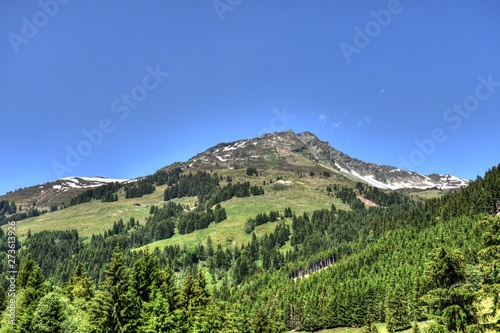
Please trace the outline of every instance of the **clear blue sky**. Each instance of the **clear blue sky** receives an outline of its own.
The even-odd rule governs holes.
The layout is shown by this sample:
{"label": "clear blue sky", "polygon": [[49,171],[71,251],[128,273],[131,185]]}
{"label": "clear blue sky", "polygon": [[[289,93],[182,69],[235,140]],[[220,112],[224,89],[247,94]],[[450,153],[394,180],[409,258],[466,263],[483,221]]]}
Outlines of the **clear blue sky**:
{"label": "clear blue sky", "polygon": [[[264,132],[279,130],[310,131],[336,148],[352,156],[366,161],[409,168],[422,173],[450,173],[472,180],[500,161],[500,2],[495,0],[471,1],[392,0],[388,1],[307,0],[107,1],[46,0],[36,1],[0,0],[0,91],[1,123],[0,136],[3,146],[0,163],[0,193],[72,175],[129,178],[149,174],[175,161],[183,161],[217,143],[255,137]],[[67,163],[68,149],[75,151]]]}

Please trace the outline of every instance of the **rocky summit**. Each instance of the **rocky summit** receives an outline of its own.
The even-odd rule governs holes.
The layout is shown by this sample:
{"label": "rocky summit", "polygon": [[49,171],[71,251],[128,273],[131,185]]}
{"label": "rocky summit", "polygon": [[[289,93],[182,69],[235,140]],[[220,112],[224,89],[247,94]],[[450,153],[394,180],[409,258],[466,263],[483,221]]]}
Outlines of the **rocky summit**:
{"label": "rocky summit", "polygon": [[297,134],[291,130],[284,132],[277,132],[263,135],[257,138],[218,144],[195,156],[186,162],[181,164],[184,168],[205,169],[224,168],[235,169],[250,166],[254,166],[258,168],[275,169],[286,171],[306,172],[312,169],[321,169],[338,173],[353,181],[360,181],[379,188],[395,190],[405,188],[426,189],[430,188],[449,189],[459,188],[467,185],[470,181],[448,174],[437,174],[423,175],[416,172],[402,170],[396,167],[371,163],[354,158],[334,148],[327,142],[319,140],[314,134],[307,132]]}

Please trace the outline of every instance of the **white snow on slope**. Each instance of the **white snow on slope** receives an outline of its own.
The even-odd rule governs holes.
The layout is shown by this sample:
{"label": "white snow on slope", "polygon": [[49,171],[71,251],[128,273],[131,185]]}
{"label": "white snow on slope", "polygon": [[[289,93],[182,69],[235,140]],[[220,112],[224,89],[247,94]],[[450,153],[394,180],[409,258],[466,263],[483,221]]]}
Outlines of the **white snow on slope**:
{"label": "white snow on slope", "polygon": [[108,183],[117,182],[125,182],[129,180],[130,179],[118,179],[99,177],[67,177],[65,178],[61,178],[61,180],[69,180],[75,183],[79,183],[79,179],[92,182]]}
{"label": "white snow on slope", "polygon": [[342,167],[337,163],[335,161],[335,166],[342,172],[346,173],[350,173],[350,171]]}
{"label": "white snow on slope", "polygon": [[132,180],[126,179],[119,179],[99,177],[65,177],[56,181],[61,181],[61,184],[53,185],[53,189],[60,190],[66,190],[70,188],[89,188],[98,187],[110,183],[118,182],[120,183],[129,182]]}
{"label": "white snow on slope", "polygon": [[223,151],[226,151],[235,150],[239,148],[242,148],[246,145],[246,141],[241,141],[237,142],[231,146],[227,146],[223,148]]}
{"label": "white snow on slope", "polygon": [[[362,181],[372,186],[384,189],[389,189],[393,190],[405,188],[427,189],[435,187],[442,189],[453,189],[468,185],[468,181],[451,175],[440,175],[440,181],[436,182],[427,176],[419,174],[414,174],[423,180],[420,181],[416,180],[415,181],[409,180],[401,182],[384,183],[376,179],[374,175],[362,175],[354,170],[347,170],[341,167],[337,164],[334,164],[339,168],[341,172],[350,174]],[[394,169],[393,172],[398,169]]]}

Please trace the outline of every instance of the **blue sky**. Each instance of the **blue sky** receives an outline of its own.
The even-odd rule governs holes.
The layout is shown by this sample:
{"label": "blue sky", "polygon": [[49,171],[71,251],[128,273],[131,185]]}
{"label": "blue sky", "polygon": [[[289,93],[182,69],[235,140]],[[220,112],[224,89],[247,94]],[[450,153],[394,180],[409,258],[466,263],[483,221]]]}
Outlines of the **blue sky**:
{"label": "blue sky", "polygon": [[424,173],[450,173],[472,180],[500,161],[500,4],[497,0],[440,2],[427,0],[353,1],[306,0],[106,1],[49,0],[33,1],[2,0],[0,6],[0,94],[2,124],[0,135],[4,147],[0,162],[0,193],[72,175],[131,178],[152,173],[170,163],[184,160],[218,143],[254,137],[265,132],[292,129],[296,132],[310,131],[348,155],[370,162],[398,166]]}

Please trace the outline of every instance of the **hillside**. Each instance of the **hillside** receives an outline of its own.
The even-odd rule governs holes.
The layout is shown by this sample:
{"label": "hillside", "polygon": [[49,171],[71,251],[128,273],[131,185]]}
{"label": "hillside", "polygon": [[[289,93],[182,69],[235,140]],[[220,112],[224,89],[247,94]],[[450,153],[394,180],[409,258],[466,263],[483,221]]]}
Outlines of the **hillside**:
{"label": "hillside", "polygon": [[[27,305],[28,299],[40,312],[47,302],[58,302],[64,322],[86,332],[116,324],[133,326],[133,332],[191,331],[256,332],[313,331],[343,327],[359,328],[376,323],[380,331],[407,330],[417,321],[423,327],[455,323],[450,316],[448,323],[435,316],[451,306],[459,306],[467,317],[466,326],[494,323],[494,316],[481,322],[473,304],[487,304],[486,312],[495,306],[478,291],[495,281],[487,280],[482,270],[493,259],[477,255],[492,244],[480,236],[495,229],[495,215],[500,197],[500,172],[497,166],[466,186],[450,177],[416,175],[347,158],[308,133],[284,132],[266,135],[260,138],[217,145],[185,162],[179,162],[132,181],[98,180],[105,183],[98,187],[95,178],[73,178],[41,185],[46,189],[68,193],[77,183],[82,185],[60,209],[5,223],[0,231],[0,247],[15,247],[20,293],[13,294],[20,310],[17,330],[25,331],[30,320],[38,320]],[[420,189],[421,177],[447,182],[444,188],[460,186],[455,190]],[[375,175],[387,185],[408,184],[416,186],[394,190],[360,181]],[[449,299],[442,293],[444,307],[435,309],[432,296],[439,288],[458,295]],[[453,283],[439,278],[443,273],[432,273],[443,264],[450,266]],[[5,220],[16,216],[13,203],[2,197]],[[7,252],[2,252],[2,288],[7,291]],[[130,314],[126,317],[106,317],[114,307]],[[7,327],[7,315],[0,323],[0,333]],[[124,296],[114,302],[109,298],[114,292]],[[22,191],[10,193],[22,201]],[[8,240],[14,229],[17,239]]]}
{"label": "hillside", "polygon": [[31,208],[36,207],[41,210],[48,209],[52,206],[58,207],[68,205],[72,198],[82,193],[89,188],[96,188],[107,184],[116,182],[121,183],[125,183],[131,181],[126,179],[114,179],[102,177],[67,177],[46,183],[19,189],[0,196],[0,200],[15,201],[19,207]]}
{"label": "hillside", "polygon": [[[291,180],[296,175],[329,178],[329,182],[353,187],[358,181],[381,189],[400,190],[408,194],[423,198],[433,197],[443,195],[442,191],[457,189],[467,185],[468,181],[448,174],[444,175],[433,174],[425,176],[414,172],[403,171],[393,167],[364,162],[349,156],[331,147],[327,142],[321,141],[311,133],[307,132],[296,134],[292,131],[266,134],[258,138],[218,144],[184,162],[175,163],[160,170],[155,174],[177,168],[186,173],[204,170],[214,171],[232,176],[230,170],[236,170],[234,177],[239,177],[240,171],[250,167],[259,169],[258,178],[249,178],[253,181],[271,181],[285,172]],[[69,177],[43,184],[16,190],[0,197],[0,201],[14,202],[19,207],[17,216],[12,218],[19,220],[38,216],[46,212],[52,212],[72,205],[72,200],[90,189],[98,189],[105,185],[118,184],[111,190],[111,194],[121,187],[128,187],[145,176],[132,180],[97,177]],[[72,224],[65,216],[66,223],[57,223],[58,218],[65,214],[55,214],[52,225],[77,224],[79,217]],[[95,231],[99,233],[103,229],[98,227]],[[243,178],[237,178],[238,181],[248,181]],[[37,224],[36,219],[31,223]],[[117,213],[121,217],[128,217]]]}
{"label": "hillside", "polygon": [[[220,242],[225,245],[227,238],[235,239],[239,245],[250,240],[250,235],[245,234],[243,227],[246,220],[258,214],[275,210],[282,211],[287,207],[292,207],[299,213],[325,208],[329,208],[332,203],[343,209],[351,209],[339,199],[329,196],[325,188],[336,181],[329,178],[306,176],[302,178],[291,172],[262,171],[262,176],[247,176],[244,169],[239,170],[219,170],[219,174],[224,178],[231,176],[234,182],[242,182],[249,181],[252,185],[261,184],[267,179],[276,179],[279,175],[291,182],[282,189],[279,181],[272,184],[264,185],[265,195],[246,198],[235,198],[221,204],[229,214],[227,220],[217,225],[211,225],[207,230],[199,230],[187,235],[177,235],[172,238],[152,244],[152,246],[170,244],[187,244],[192,246],[196,243],[205,241],[208,234],[215,233],[212,237],[216,244]],[[89,237],[93,234],[102,233],[112,227],[113,223],[121,219],[127,221],[132,217],[144,223],[149,214],[149,207],[155,205],[160,207],[163,203],[163,193],[167,186],[157,186],[155,192],[139,198],[126,199],[123,191],[119,192],[119,201],[111,202],[91,201],[17,222],[17,235],[22,241],[26,236],[29,229],[33,233],[45,230],[60,230],[77,229],[82,237]],[[172,200],[177,203],[194,205],[196,198],[184,198]],[[350,184],[346,180],[343,184]],[[227,181],[221,184],[226,185]]]}
{"label": "hillside", "polygon": [[[236,243],[248,242],[249,238],[243,231],[244,222],[257,214],[292,207],[299,213],[328,207],[333,204],[341,209],[350,209],[346,203],[326,191],[328,186],[336,185],[354,188],[357,182],[367,182],[370,186],[381,185],[382,189],[405,186],[404,191],[416,198],[436,197],[445,194],[440,189],[460,188],[467,182],[453,177],[443,178],[436,175],[424,176],[414,173],[399,171],[392,167],[376,165],[353,159],[308,132],[298,134],[288,131],[264,135],[258,138],[218,144],[182,163],[175,163],[160,170],[156,174],[179,168],[184,175],[201,171],[216,173],[221,177],[221,187],[230,183],[226,181],[229,176],[233,183],[248,182],[253,186],[262,186],[265,192],[264,196],[228,201],[220,204],[230,212],[227,221],[220,225],[212,225],[209,229],[182,236],[176,234],[173,238],[155,242],[152,246],[160,245],[185,244],[193,245],[204,240],[208,234],[214,233],[217,241],[225,244],[227,239],[234,239]],[[133,187],[138,178],[134,181],[99,177],[69,177],[55,181],[19,190],[0,197],[0,200],[14,201],[24,213],[36,210],[37,214],[17,222],[18,236],[22,241],[29,231],[78,229],[82,238],[105,232],[121,219],[127,222],[131,217],[143,223],[149,215],[149,206],[164,204],[165,185],[156,186],[153,193],[135,198],[126,198],[124,188]],[[118,202],[92,201],[70,206],[72,199],[93,188],[118,182]],[[378,206],[358,193],[357,198],[367,206]],[[194,206],[196,199],[186,199],[173,201]],[[246,171],[249,167],[256,168],[257,174],[247,175]],[[376,179],[383,179],[388,183],[382,183]]]}

